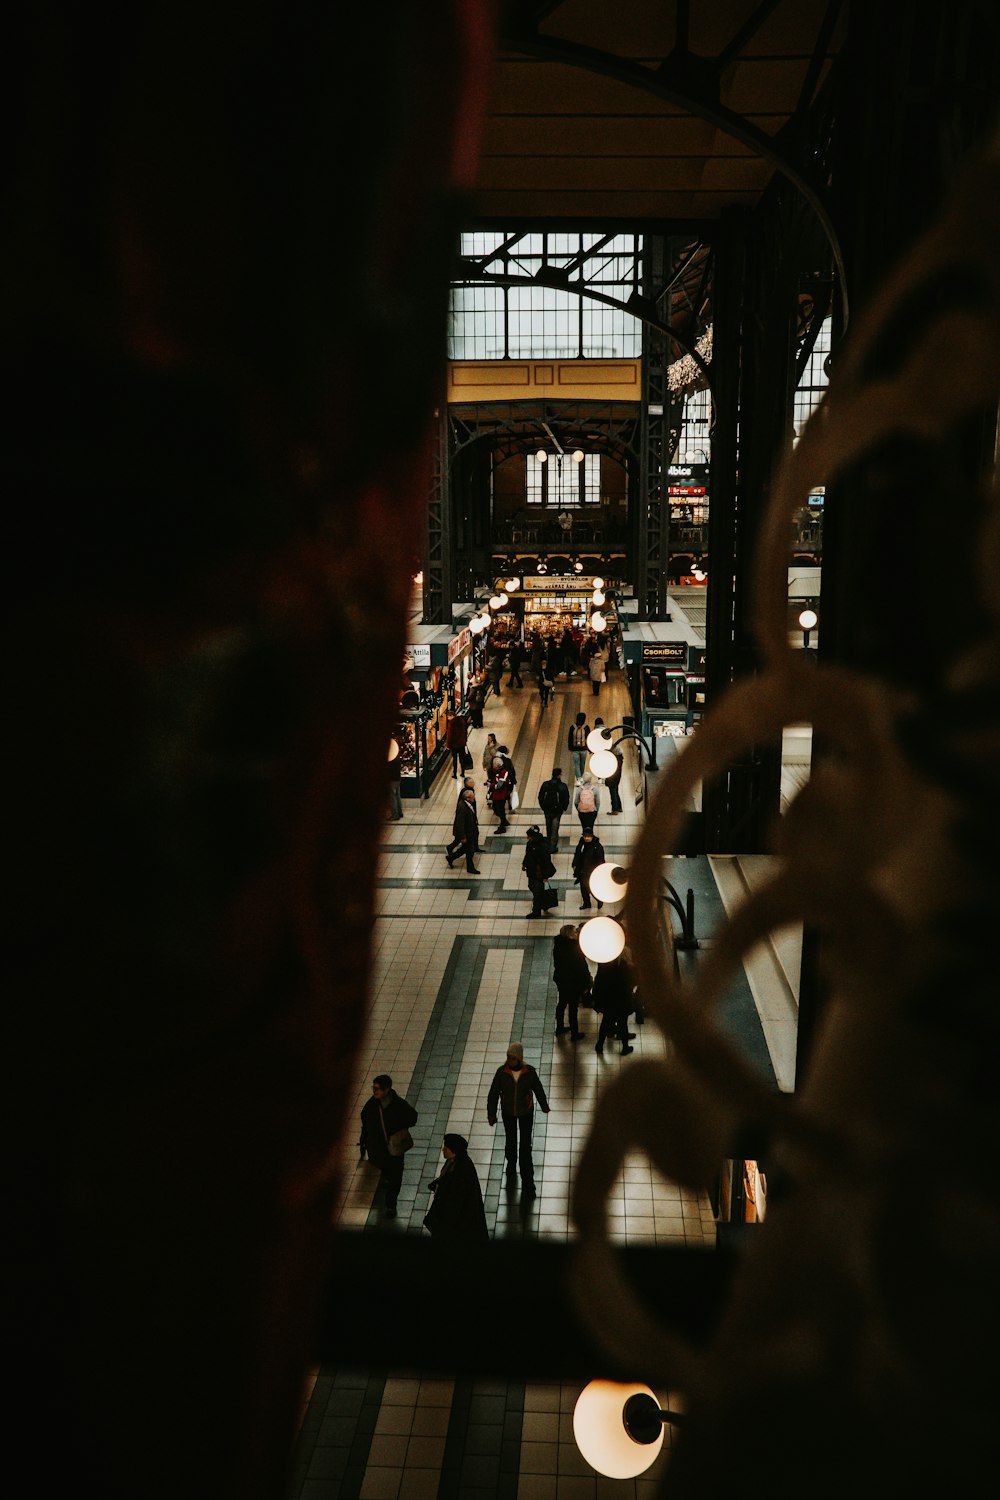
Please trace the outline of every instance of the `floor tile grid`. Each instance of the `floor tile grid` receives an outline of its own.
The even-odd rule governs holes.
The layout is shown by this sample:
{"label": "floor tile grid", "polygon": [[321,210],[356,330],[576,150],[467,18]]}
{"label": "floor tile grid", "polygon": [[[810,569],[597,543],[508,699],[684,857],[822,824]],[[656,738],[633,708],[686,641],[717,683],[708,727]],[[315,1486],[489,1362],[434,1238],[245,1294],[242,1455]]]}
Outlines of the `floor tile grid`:
{"label": "floor tile grid", "polygon": [[[519,988],[523,1019],[520,1026],[538,1046],[539,1069],[548,1080],[553,1111],[536,1133],[536,1171],[540,1194],[532,1213],[537,1232],[569,1233],[568,1194],[572,1167],[579,1155],[602,1079],[614,1076],[620,1066],[609,1057],[601,1062],[585,1044],[565,1048],[550,1034],[554,1017],[554,990],[548,981],[550,939],[557,927],[547,922],[540,931],[514,916],[499,902],[492,903],[500,916],[478,909],[470,918],[468,894],[433,892],[434,913],[428,918],[426,903],[409,905],[398,891],[388,892],[394,899],[383,908],[388,920],[378,922],[369,1060],[370,1070],[389,1070],[406,1091],[433,1005],[433,992],[442,984],[447,965],[448,935],[477,937],[490,943],[514,941],[523,954],[523,939],[545,939],[529,943],[536,959],[526,972],[520,952],[521,983],[511,969],[510,949],[491,952],[473,1007],[469,1041],[461,1057],[448,1060],[459,1068],[447,1124],[451,1129],[467,1119],[471,1104],[470,1141],[475,1141],[484,1160],[488,1126],[474,1122],[485,1114],[485,1096],[496,1065],[493,1044],[503,1049],[510,1038],[510,993]],[[670,1237],[685,1220],[682,1201],[670,1184],[655,1185],[648,1164],[638,1160],[623,1165],[620,1181],[612,1195],[612,1217],[621,1216],[623,1237],[647,1238],[642,1219],[659,1218]],[[410,827],[400,840],[398,823],[391,830],[392,845],[404,844],[407,854],[388,854],[383,867],[388,870],[401,858],[408,863],[406,878],[426,879],[429,871],[447,867],[435,850],[449,838],[456,783],[440,777],[433,796],[421,805],[423,828]],[[419,1464],[374,1462],[398,1451],[378,1445],[364,1476],[364,1496],[398,1495],[414,1500],[431,1493],[432,1471]],[[570,1435],[569,1445],[559,1442],[554,1474],[520,1473],[518,1493],[532,1493],[531,1482],[554,1480],[550,1493],[566,1500],[608,1483],[580,1470],[581,1460]],[[551,765],[568,761],[556,746],[556,715],[550,712],[549,734],[536,743],[526,780],[525,809],[511,822],[526,828],[537,801],[537,785],[551,773]],[[531,902],[520,869],[523,832],[498,842],[507,847],[487,855],[507,889]],[[557,861],[562,879],[569,879],[569,862],[579,829],[572,812],[563,822],[563,841]],[[498,1022],[485,1047],[472,1041],[487,1017]],[[518,742],[510,716],[497,739]],[[496,1231],[502,1234],[506,1204],[498,1193]],[[627,843],[625,818],[615,821],[616,842]],[[358,1108],[370,1094],[370,1077],[365,1078],[358,1094]],[[521,1233],[525,1220],[520,1205],[509,1205]],[[636,1029],[656,1042],[662,1051],[662,1039],[653,1027]],[[636,1212],[655,1203],[670,1209],[669,1214]],[[412,987],[415,1002],[407,1009],[398,998]],[[394,1036],[393,1067],[375,1059],[386,1055]],[[648,1194],[626,1197],[626,1189],[648,1185]],[[426,837],[439,817],[442,839]],[[638,1497],[649,1493],[649,1486],[638,1480],[634,1492]],[[615,1484],[615,1494],[632,1494],[632,1485]],[[556,914],[559,922],[577,914],[566,911]],[[488,1196],[493,1165],[485,1177]],[[623,786],[623,805],[631,806]],[[413,914],[388,916],[391,910]],[[400,934],[389,938],[386,927]],[[575,709],[568,703],[569,722]],[[541,1005],[537,991],[542,980]],[[378,1436],[402,1435],[386,1431]]]}

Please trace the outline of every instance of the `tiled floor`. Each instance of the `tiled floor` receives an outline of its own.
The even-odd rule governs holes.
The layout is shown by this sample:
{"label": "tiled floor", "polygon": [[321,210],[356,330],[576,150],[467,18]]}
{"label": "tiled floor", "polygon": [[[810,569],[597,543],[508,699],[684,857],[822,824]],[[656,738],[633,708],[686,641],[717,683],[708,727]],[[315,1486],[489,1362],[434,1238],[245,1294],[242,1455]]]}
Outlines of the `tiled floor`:
{"label": "tiled floor", "polygon": [[[540,823],[537,790],[557,763],[573,783],[567,734],[578,709],[616,726],[630,707],[622,673],[614,672],[597,698],[586,680],[560,678],[546,711],[529,683],[487,700],[484,730],[471,732],[477,784],[483,780],[479,757],[488,730],[511,748],[522,804],[505,836],[491,834],[496,822],[477,795],[482,842],[478,878],[445,863],[458,785],[443,767],[427,800],[404,800],[404,819],[386,822],[377,903],[374,980],[367,1037],[355,1083],[355,1116],[370,1096],[371,1077],[384,1071],[419,1113],[414,1148],[407,1156],[397,1220],[386,1220],[375,1194],[379,1173],[357,1157],[353,1131],[347,1144],[340,1224],[377,1233],[420,1234],[445,1130],[463,1133],[481,1179],[491,1234],[571,1237],[570,1182],[602,1086],[635,1059],[663,1054],[665,1041],[653,1023],[635,1026],[634,1056],[621,1058],[613,1041],[596,1055],[597,1015],[581,1011],[585,1040],[553,1035],[555,992],[551,979],[551,940],[564,922],[581,919],[578,888],[571,883],[570,860],[580,830],[572,805],[563,820],[555,884],[563,899],[543,923],[525,921],[532,902],[520,867],[528,825]],[[580,1388],[499,1381],[422,1379],[418,1372],[358,1372],[324,1369],[314,1375],[305,1410],[289,1500],[421,1500],[425,1497],[497,1496],[505,1500],[591,1500],[652,1495],[668,1448],[641,1480],[613,1481],[598,1477],[583,1461],[572,1438],[572,1409]],[[715,1227],[710,1202],[662,1180],[641,1156],[626,1161],[610,1208],[615,1235],[628,1243],[715,1244]],[[504,1184],[503,1131],[486,1120],[486,1092],[511,1040],[521,1040],[547,1091],[552,1113],[535,1117],[534,1152],[538,1197],[530,1203]],[[610,857],[626,862],[643,810],[635,804],[637,749],[628,743],[621,792],[623,813],[610,817],[604,791],[596,828]],[[734,992],[731,1023],[768,1066],[752,998]],[[698,882],[704,921],[717,898],[704,860],[682,862],[678,886]]]}

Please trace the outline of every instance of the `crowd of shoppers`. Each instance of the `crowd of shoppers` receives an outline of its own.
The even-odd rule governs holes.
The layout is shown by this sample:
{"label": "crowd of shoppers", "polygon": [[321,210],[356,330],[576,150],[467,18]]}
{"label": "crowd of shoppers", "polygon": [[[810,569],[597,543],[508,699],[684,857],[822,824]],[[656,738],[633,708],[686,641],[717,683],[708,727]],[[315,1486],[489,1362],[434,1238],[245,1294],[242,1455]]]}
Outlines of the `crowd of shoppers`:
{"label": "crowd of shoppers", "polygon": [[[506,834],[518,802],[518,776],[509,748],[488,730],[481,747],[474,750],[469,731],[483,728],[490,697],[524,688],[522,668],[537,681],[542,710],[548,706],[558,677],[589,679],[595,698],[607,677],[608,651],[599,643],[582,641],[582,633],[567,630],[546,639],[537,633],[523,646],[516,641],[492,653],[468,685],[465,706],[448,713],[444,732],[454,779],[459,780],[450,841],[443,847],[449,870],[464,858],[466,874],[480,875],[479,774],[471,771],[478,755],[486,804],[496,819],[495,834]],[[588,769],[590,723],[580,710],[569,727],[565,747],[572,761],[572,777],[566,780],[558,763],[537,791],[545,831],[533,823],[527,828],[521,865],[532,901],[528,919],[541,920],[558,902],[562,892],[553,886],[562,820],[572,804],[581,829],[571,859],[572,880],[579,886],[581,912],[604,905],[590,886],[594,872],[608,857],[596,827],[605,786],[610,800],[609,816],[621,813],[622,750],[614,746],[616,769],[610,777],[597,780]],[[627,951],[616,960],[591,966],[580,945],[581,926],[566,922],[552,939],[552,978],[556,991],[554,1035],[577,1042],[586,1036],[580,1013],[589,1007],[600,1017],[595,1050],[602,1055],[608,1039],[618,1040],[622,1056],[632,1052],[629,1018],[643,1019]],[[536,1111],[550,1112],[544,1086],[519,1042],[512,1042],[490,1085],[486,1105],[488,1124],[503,1123],[506,1176],[509,1190],[520,1179],[523,1198],[535,1197],[532,1139]],[[428,1233],[443,1242],[474,1242],[489,1238],[482,1187],[464,1136],[448,1132],[441,1143],[443,1166],[427,1187],[432,1197],[422,1222]],[[419,1112],[395,1090],[388,1073],[373,1079],[372,1095],[361,1111],[360,1153],[378,1170],[384,1217],[396,1218],[405,1160]],[[390,769],[390,818],[403,816],[399,787],[400,755]]]}

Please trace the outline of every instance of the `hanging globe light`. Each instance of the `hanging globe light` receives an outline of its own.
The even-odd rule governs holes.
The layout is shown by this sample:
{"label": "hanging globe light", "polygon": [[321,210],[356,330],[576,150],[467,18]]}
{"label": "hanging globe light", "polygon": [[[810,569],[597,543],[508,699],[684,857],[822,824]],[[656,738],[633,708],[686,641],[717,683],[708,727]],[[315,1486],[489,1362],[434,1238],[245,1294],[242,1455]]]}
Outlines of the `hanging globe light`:
{"label": "hanging globe light", "polygon": [[602,606],[606,601],[606,597],[600,588],[595,587],[592,597],[592,601],[595,606]]}
{"label": "hanging globe light", "polygon": [[573,562],[573,571],[578,574],[583,572],[583,563],[578,559]]}
{"label": "hanging globe light", "polygon": [[544,464],[547,460],[548,456],[545,450],[539,449],[536,454],[536,459],[539,464]]}
{"label": "hanging globe light", "polygon": [[595,590],[603,589],[605,580],[601,577],[594,576],[593,581]]}
{"label": "hanging globe light", "polygon": [[584,1388],[577,1400],[573,1417],[574,1438],[584,1459],[599,1473],[614,1479],[633,1478],[650,1467],[660,1452],[664,1437],[664,1417],[654,1393],[647,1385],[594,1380]]}
{"label": "hanging globe light", "polygon": [[520,587],[520,580],[518,576],[514,575],[509,578],[505,581],[505,587],[507,591],[512,592],[517,591]]}
{"label": "hanging globe light", "polygon": [[604,726],[598,726],[591,730],[588,735],[586,741],[587,748],[593,753],[610,748],[611,736],[610,731]]}
{"label": "hanging globe light", "polygon": [[818,621],[818,616],[814,610],[807,608],[798,614],[798,623],[802,630],[807,631],[812,630],[816,625]]}
{"label": "hanging globe light", "polygon": [[590,873],[590,892],[599,900],[611,903],[618,902],[624,898],[627,888],[627,870],[608,861],[598,866]]}
{"label": "hanging globe light", "polygon": [[599,610],[595,610],[590,618],[590,623],[591,627],[594,631],[599,633],[604,631],[607,623],[605,617]]}
{"label": "hanging globe light", "polygon": [[585,922],[580,928],[579,937],[580,948],[588,959],[598,963],[611,961],[621,954],[625,945],[625,936],[624,929],[618,921],[609,917],[597,917]]}
{"label": "hanging globe light", "polygon": [[582,462],[584,458],[584,454],[582,450],[578,449],[573,452],[572,457],[573,462],[578,464]]}
{"label": "hanging globe light", "polygon": [[494,611],[499,610],[504,602],[502,596],[498,594],[494,594],[489,600],[489,608]]}
{"label": "hanging globe light", "polygon": [[499,599],[501,608],[506,606],[509,602],[509,598],[506,591],[501,590],[497,597]]}
{"label": "hanging globe light", "polygon": [[601,749],[590,757],[588,768],[592,774],[600,778],[605,779],[615,774],[617,767],[617,759],[610,749]]}

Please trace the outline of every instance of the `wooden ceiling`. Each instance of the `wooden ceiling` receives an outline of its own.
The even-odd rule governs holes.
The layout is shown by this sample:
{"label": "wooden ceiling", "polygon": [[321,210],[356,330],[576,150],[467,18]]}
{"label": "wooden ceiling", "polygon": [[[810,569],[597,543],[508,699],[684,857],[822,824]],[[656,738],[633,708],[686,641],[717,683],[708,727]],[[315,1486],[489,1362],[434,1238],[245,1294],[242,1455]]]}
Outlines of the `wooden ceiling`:
{"label": "wooden ceiling", "polygon": [[816,131],[826,106],[824,89],[844,31],[847,5],[838,0],[555,0],[555,4],[516,0],[501,7],[500,42],[486,136],[472,209],[485,220],[662,221],[693,223],[715,220],[728,205],[754,206],[778,168],[810,195],[822,192],[822,169],[817,160]]}

